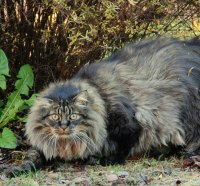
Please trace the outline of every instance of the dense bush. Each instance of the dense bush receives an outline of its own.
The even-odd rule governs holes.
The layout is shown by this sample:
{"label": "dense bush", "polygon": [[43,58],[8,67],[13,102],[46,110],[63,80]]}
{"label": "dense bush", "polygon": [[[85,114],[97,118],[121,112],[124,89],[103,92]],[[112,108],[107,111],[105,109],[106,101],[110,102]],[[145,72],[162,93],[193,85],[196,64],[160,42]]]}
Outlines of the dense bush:
{"label": "dense bush", "polygon": [[9,59],[11,70],[11,74],[16,74],[22,64],[29,63],[34,69],[36,76],[35,88],[37,90],[49,82],[59,78],[64,78],[72,76],[83,64],[102,58],[113,50],[121,46],[125,42],[149,36],[168,34],[180,37],[190,37],[200,33],[192,27],[192,20],[199,18],[199,13],[200,5],[197,0],[184,1],[176,0],[171,1],[163,0],[82,0],[76,0],[72,1],[64,0],[15,0],[11,1],[7,0],[2,0],[0,8],[0,46],[5,52]]}

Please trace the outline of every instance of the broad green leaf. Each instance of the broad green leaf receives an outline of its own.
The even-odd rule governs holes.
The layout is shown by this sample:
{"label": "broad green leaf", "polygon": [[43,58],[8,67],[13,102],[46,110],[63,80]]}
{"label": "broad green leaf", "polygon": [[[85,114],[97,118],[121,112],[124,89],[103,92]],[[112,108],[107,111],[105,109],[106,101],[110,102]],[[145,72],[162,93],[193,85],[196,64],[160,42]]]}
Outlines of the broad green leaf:
{"label": "broad green leaf", "polygon": [[0,76],[0,89],[1,87],[4,91],[6,88],[6,81],[5,76],[1,75]]}
{"label": "broad green leaf", "polygon": [[4,51],[0,49],[0,75],[4,75],[9,76],[9,73],[8,60],[4,52],[2,52]]}
{"label": "broad green leaf", "polygon": [[26,64],[21,67],[17,76],[20,79],[16,81],[15,86],[15,87],[19,92],[21,94],[28,96],[29,90],[29,88],[32,88],[34,81],[34,75],[32,70],[30,66],[31,65]]}
{"label": "broad green leaf", "polygon": [[16,148],[17,144],[17,140],[13,132],[9,129],[5,127],[6,128],[3,128],[2,134],[0,136],[0,147],[3,148],[7,148],[12,149]]}
{"label": "broad green leaf", "polygon": [[12,93],[11,93],[9,97],[8,96],[8,100],[5,107],[2,111],[2,114],[0,118],[0,128],[2,128],[4,126],[10,121],[14,119],[15,119],[15,117],[17,113],[18,112],[20,107],[24,104],[24,100],[22,100],[20,95],[19,92],[20,91],[16,91]]}
{"label": "broad green leaf", "polygon": [[4,90],[6,89],[6,81],[5,76],[9,76],[9,72],[8,61],[6,56],[4,52],[2,52],[4,51],[0,49],[0,88]]}
{"label": "broad green leaf", "polygon": [[30,66],[30,65],[26,64],[28,65],[24,65],[21,67],[17,76],[19,78],[16,82],[15,84],[15,88],[16,90],[8,96],[8,100],[3,110],[1,110],[0,117],[0,128],[1,128],[7,124],[9,122],[15,119],[16,119],[16,114],[26,108],[26,105],[31,105],[32,101],[33,103],[34,96],[30,98],[30,100],[26,103],[25,101],[27,100],[22,100],[21,95],[27,95],[28,97],[29,89],[32,88],[34,80],[34,75]]}
{"label": "broad green leaf", "polygon": [[32,106],[35,101],[37,96],[39,95],[37,94],[32,94],[32,96],[27,100],[25,100],[25,102],[28,106]]}

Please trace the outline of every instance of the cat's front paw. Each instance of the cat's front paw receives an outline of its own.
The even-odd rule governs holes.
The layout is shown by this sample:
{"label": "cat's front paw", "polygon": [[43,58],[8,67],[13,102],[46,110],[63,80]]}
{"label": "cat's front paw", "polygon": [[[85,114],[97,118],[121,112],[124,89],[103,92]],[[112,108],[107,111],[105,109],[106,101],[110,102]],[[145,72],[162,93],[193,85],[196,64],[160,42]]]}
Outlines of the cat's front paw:
{"label": "cat's front paw", "polygon": [[98,164],[98,158],[92,156],[88,156],[90,157],[83,159],[73,160],[70,162],[76,164],[81,165],[92,165],[93,166]]}
{"label": "cat's front paw", "polygon": [[125,163],[125,159],[123,158],[120,159],[115,157],[104,157],[100,159],[100,165],[105,166],[109,165],[124,164]]}

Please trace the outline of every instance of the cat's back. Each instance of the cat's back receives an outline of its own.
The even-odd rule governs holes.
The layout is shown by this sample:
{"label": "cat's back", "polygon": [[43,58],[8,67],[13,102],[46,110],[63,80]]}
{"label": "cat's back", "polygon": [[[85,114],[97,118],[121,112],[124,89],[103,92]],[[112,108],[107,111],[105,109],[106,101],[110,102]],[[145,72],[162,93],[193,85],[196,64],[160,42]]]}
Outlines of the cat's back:
{"label": "cat's back", "polygon": [[104,60],[86,66],[82,68],[76,76],[76,77],[88,79],[110,79],[117,78],[121,77],[129,79],[131,75],[131,77],[136,79],[149,80],[155,79],[159,80],[179,78],[183,78],[183,81],[188,79],[188,74],[192,68],[194,74],[196,79],[200,78],[198,74],[200,71],[200,40],[196,39],[187,41],[181,41],[176,39],[166,38],[157,38],[159,39],[148,40],[144,40],[134,43],[129,44],[124,47],[123,48]]}

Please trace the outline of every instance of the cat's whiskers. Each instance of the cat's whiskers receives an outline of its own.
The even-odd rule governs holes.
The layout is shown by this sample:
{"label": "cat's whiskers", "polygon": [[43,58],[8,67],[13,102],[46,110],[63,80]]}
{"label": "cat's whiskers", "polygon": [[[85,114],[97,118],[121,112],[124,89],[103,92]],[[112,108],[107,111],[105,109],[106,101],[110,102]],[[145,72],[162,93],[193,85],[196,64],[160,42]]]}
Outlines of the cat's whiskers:
{"label": "cat's whiskers", "polygon": [[92,151],[88,145],[89,144],[87,140],[83,138],[79,138],[81,137],[78,135],[76,135],[76,137],[78,140],[79,141],[86,145],[86,147],[91,154],[92,152]]}
{"label": "cat's whiskers", "polygon": [[79,132],[83,137],[84,135],[84,137],[92,147],[96,150],[97,150],[96,144],[94,142],[86,133],[87,132]]}
{"label": "cat's whiskers", "polygon": [[86,140],[85,142],[85,139],[80,138],[78,135],[78,133],[73,130],[73,135],[71,136],[75,144],[76,148],[81,148],[78,146],[83,144],[87,147],[85,148],[88,148],[88,144]]}
{"label": "cat's whiskers", "polygon": [[72,139],[75,145],[75,147],[78,147],[78,142],[77,137],[76,139],[73,135],[72,138]]}
{"label": "cat's whiskers", "polygon": [[50,138],[48,140],[47,144],[52,146],[52,144],[55,148],[54,144],[55,136],[54,138],[55,134],[51,134]]}
{"label": "cat's whiskers", "polygon": [[81,141],[85,143],[88,150],[91,154],[92,154],[95,149],[96,149],[95,146],[94,142],[85,134],[81,132],[77,133],[76,137]]}
{"label": "cat's whiskers", "polygon": [[75,139],[72,135],[72,140],[74,144],[75,142],[75,146],[77,146],[77,142],[76,137]]}
{"label": "cat's whiskers", "polygon": [[55,134],[57,133],[53,134],[52,138],[53,136],[54,147],[57,148],[57,142],[59,138],[57,134]]}
{"label": "cat's whiskers", "polygon": [[[49,144],[50,144],[53,139],[53,141],[54,144],[55,142],[54,141],[56,141],[52,138],[54,138],[55,134],[56,136],[55,129],[51,127],[49,127],[45,129],[48,129],[48,133],[47,131],[46,134],[43,138],[42,136],[42,139],[39,143],[38,145],[40,146],[41,144],[42,143],[46,141],[48,145]],[[50,128],[50,132],[49,130]],[[54,146],[56,146],[55,144]]]}
{"label": "cat's whiskers", "polygon": [[51,133],[48,133],[43,137],[42,138],[38,145],[39,145],[45,141],[45,140],[51,136]]}
{"label": "cat's whiskers", "polygon": [[57,149],[57,143],[59,139],[59,137],[56,133],[54,136],[55,136],[55,146]]}

